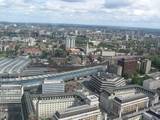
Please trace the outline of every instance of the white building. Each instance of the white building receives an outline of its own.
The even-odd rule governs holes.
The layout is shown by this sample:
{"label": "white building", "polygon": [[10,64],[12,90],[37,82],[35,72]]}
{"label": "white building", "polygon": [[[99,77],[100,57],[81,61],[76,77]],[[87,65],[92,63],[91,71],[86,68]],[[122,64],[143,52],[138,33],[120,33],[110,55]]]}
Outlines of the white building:
{"label": "white building", "polygon": [[21,99],[23,94],[23,87],[20,85],[0,85],[0,103],[4,104],[7,103],[5,104],[10,103],[21,103]]}
{"label": "white building", "polygon": [[28,115],[26,116],[25,116],[27,120],[30,120],[32,118],[31,115],[37,118],[37,119],[41,119],[52,118],[53,114],[57,111],[63,111],[67,109],[68,108],[80,105],[83,105],[85,101],[83,100],[81,96],[74,94],[68,94],[63,93],[59,94],[35,94],[29,95],[31,94],[26,94],[24,95],[22,104],[24,105],[25,111],[29,112],[24,114]]}
{"label": "white building", "polygon": [[66,41],[65,45],[66,43],[66,49],[75,48],[75,42],[76,36],[67,36]]}
{"label": "white building", "polygon": [[129,86],[118,87],[111,89],[107,89],[102,92],[100,96],[100,105],[103,109],[105,111],[109,114],[113,114],[115,117],[120,118],[125,116],[126,115],[132,115],[133,113],[137,113],[140,111],[150,107],[153,106],[159,102],[159,98],[158,94],[154,92],[137,85],[127,85]]}
{"label": "white building", "polygon": [[127,33],[126,35],[126,41],[130,40],[129,39],[129,35]]}
{"label": "white building", "polygon": [[42,85],[42,94],[47,94],[52,93],[50,94],[55,93],[61,93],[65,92],[65,84],[63,80],[44,80],[43,84]]}
{"label": "white building", "polygon": [[22,99],[22,103],[23,113],[25,120],[36,120],[47,119],[47,118],[55,120],[102,120],[101,117],[101,113],[99,107],[99,102],[97,97],[93,95],[87,97],[83,95],[78,93],[68,94],[33,94],[25,93]]}
{"label": "white building", "polygon": [[99,102],[97,97],[93,95],[89,96],[87,98],[87,104],[86,104],[79,106],[68,108],[64,111],[59,112],[59,111],[55,113],[54,117],[53,115],[53,120],[102,120],[101,113],[99,107]]}
{"label": "white building", "polygon": [[146,73],[144,74],[148,74],[150,72],[151,68],[151,60],[147,59],[143,60],[142,59],[141,66],[141,72]]}
{"label": "white building", "polygon": [[102,56],[105,57],[112,57],[116,56],[116,52],[114,51],[104,51],[103,49],[102,54]]}
{"label": "white building", "polygon": [[160,72],[157,72],[153,73],[147,75],[152,78],[146,79],[148,80],[143,81],[143,87],[148,89],[155,90],[158,88],[160,88]]}

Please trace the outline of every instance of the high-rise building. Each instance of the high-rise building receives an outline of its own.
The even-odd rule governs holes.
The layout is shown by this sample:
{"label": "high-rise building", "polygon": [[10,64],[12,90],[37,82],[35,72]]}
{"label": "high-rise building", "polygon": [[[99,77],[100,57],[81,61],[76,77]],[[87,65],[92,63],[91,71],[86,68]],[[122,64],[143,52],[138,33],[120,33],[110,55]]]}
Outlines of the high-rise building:
{"label": "high-rise building", "polygon": [[129,39],[129,35],[127,33],[126,35],[126,41],[130,40]]}
{"label": "high-rise building", "polygon": [[76,36],[70,36],[72,35],[68,36],[67,35],[65,46],[66,44],[66,49],[75,48],[75,42]]}
{"label": "high-rise building", "polygon": [[0,85],[0,104],[4,104],[7,103],[5,104],[12,103],[21,103],[21,99],[23,94],[23,87],[20,85]]}
{"label": "high-rise building", "polygon": [[118,61],[118,66],[119,64],[122,68],[122,76],[132,76],[135,72],[136,74],[137,68],[137,60],[134,58],[124,58]]}
{"label": "high-rise building", "polygon": [[65,92],[65,84],[63,80],[44,80],[43,84],[42,85],[42,94],[50,94],[57,93],[61,93]]}
{"label": "high-rise building", "polygon": [[147,59],[145,59],[141,61],[141,63],[140,67],[141,65],[140,69],[142,73],[147,74],[150,72],[151,68],[151,60]]}

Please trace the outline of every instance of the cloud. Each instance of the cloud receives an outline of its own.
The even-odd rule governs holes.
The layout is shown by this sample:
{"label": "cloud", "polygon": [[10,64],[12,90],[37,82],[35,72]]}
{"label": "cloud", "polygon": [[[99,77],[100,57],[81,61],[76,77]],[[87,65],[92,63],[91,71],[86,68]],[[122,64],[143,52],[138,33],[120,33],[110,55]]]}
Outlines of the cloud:
{"label": "cloud", "polygon": [[133,3],[134,5],[134,0],[106,0],[105,7],[110,9],[114,9],[127,7],[132,6]]}
{"label": "cloud", "polygon": [[62,0],[60,1],[69,2],[84,2],[84,0]]}
{"label": "cloud", "polygon": [[[81,23],[110,24],[114,23],[133,24],[139,23],[143,24],[147,22],[154,23],[160,22],[160,10],[159,3],[160,5],[160,0],[0,0],[0,19],[2,15],[7,21],[8,17],[7,16],[5,17],[6,14],[10,14],[14,13],[15,16],[23,16],[29,19],[30,20],[37,20],[39,23],[42,19],[48,21],[77,22]],[[34,16],[38,18],[37,19],[32,17]],[[43,18],[44,16],[45,14],[45,18]],[[15,17],[14,20],[16,19]]]}

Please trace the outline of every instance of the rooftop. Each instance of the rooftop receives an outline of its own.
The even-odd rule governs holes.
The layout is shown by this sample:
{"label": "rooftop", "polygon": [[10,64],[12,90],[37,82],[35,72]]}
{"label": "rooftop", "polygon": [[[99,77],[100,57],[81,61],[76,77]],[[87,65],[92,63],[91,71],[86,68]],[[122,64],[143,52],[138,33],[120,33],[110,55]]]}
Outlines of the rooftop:
{"label": "rooftop", "polygon": [[118,96],[114,98],[115,100],[121,103],[124,103],[129,102],[135,100],[141,99],[144,98],[148,98],[147,95],[146,95],[142,93],[140,93],[130,96]]}
{"label": "rooftop", "polygon": [[83,105],[81,106],[80,106],[69,108],[65,111],[61,112],[56,112],[55,115],[59,118],[63,118],[76,115],[89,112],[96,110],[100,109],[99,108],[98,106],[91,106],[87,105]]}
{"label": "rooftop", "polygon": [[[144,92],[148,92],[146,93],[149,94],[152,96],[156,94],[155,92],[150,90],[138,85],[125,85],[127,86],[114,87],[116,88],[109,89],[105,89],[104,92],[107,92],[109,94],[114,94],[115,92],[121,90],[119,91],[123,90],[134,89],[138,91],[143,90],[143,94]],[[142,92],[141,91],[141,93],[142,93]]]}
{"label": "rooftop", "polygon": [[21,89],[23,87],[21,85],[17,85],[7,84],[2,84],[1,86],[0,84],[0,89]]}
{"label": "rooftop", "polygon": [[112,73],[100,73],[102,74],[95,76],[95,75],[92,77],[97,77],[99,79],[103,82],[104,81],[109,81],[107,82],[111,81],[109,82],[116,81],[122,78],[122,77]]}

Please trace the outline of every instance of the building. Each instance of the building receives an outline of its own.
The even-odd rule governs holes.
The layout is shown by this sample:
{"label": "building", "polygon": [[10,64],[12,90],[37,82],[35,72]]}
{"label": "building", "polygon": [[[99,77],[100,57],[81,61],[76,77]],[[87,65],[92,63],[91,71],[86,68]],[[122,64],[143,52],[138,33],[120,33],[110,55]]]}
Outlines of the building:
{"label": "building", "polygon": [[108,66],[108,72],[113,73],[120,76],[122,75],[122,66],[114,64],[112,64]]}
{"label": "building", "polygon": [[148,74],[148,76],[152,77],[148,79],[144,81],[143,82],[143,87],[146,88],[153,90],[157,90],[155,89],[160,88],[160,73],[158,72],[156,73]]}
{"label": "building", "polygon": [[154,111],[150,110],[143,113],[143,119],[146,120],[160,120],[160,114]]}
{"label": "building", "polygon": [[129,39],[129,35],[127,33],[125,37],[126,39],[127,42]]}
{"label": "building", "polygon": [[150,72],[151,68],[151,60],[147,59],[145,59],[141,61],[141,65],[140,70],[142,73],[147,74]]}
{"label": "building", "polygon": [[44,80],[43,84],[42,85],[42,94],[47,94],[51,93],[49,94],[56,93],[61,93],[65,92],[65,84],[63,80],[53,80],[55,81],[51,80]]}
{"label": "building", "polygon": [[68,36],[67,35],[65,46],[66,44],[66,49],[75,48],[75,42],[76,36],[70,36],[72,35]]}
{"label": "building", "polygon": [[160,72],[155,72],[153,73],[147,74],[148,76],[154,79],[159,79],[160,77]]}
{"label": "building", "polygon": [[106,51],[102,50],[102,56],[105,57],[112,57],[116,56],[116,52],[114,51]]}
{"label": "building", "polygon": [[120,60],[118,60],[118,66],[119,64],[122,68],[122,76],[132,76],[135,72],[136,74],[137,68],[137,60],[134,58],[124,58]]}
{"label": "building", "polygon": [[17,103],[21,103],[21,99],[23,94],[23,87],[20,85],[0,85],[0,104],[4,104]]}
{"label": "building", "polygon": [[99,107],[99,102],[97,97],[93,95],[89,96],[88,95],[86,102],[86,104],[79,106],[68,108],[64,111],[59,112],[59,111],[56,112],[53,118],[53,120],[72,120],[70,119],[75,120],[102,120],[101,115],[101,113]]}
{"label": "building", "polygon": [[138,113],[140,111],[150,107],[153,106],[159,102],[159,98],[158,94],[150,90],[149,90],[137,85],[127,85],[129,86],[117,87],[116,87],[112,89],[107,89],[102,92],[100,96],[100,106],[109,114],[115,115],[113,117],[122,118],[126,115],[134,113]]}
{"label": "building", "polygon": [[72,107],[67,109],[66,111],[62,112],[56,112],[54,116],[53,120],[101,120],[101,113],[99,107],[95,106],[83,105],[82,106]]}
{"label": "building", "polygon": [[64,93],[58,94],[33,94],[25,93],[22,99],[22,103],[23,109],[24,118],[27,120],[32,120],[41,119],[52,118],[53,114],[57,111],[63,111],[67,109],[67,108],[74,107],[80,105],[84,105],[85,103],[85,99],[81,95],[73,93],[68,94]]}
{"label": "building", "polygon": [[30,48],[26,48],[22,49],[22,52],[26,55],[38,56],[42,54],[42,52],[39,48],[33,47],[28,47]]}
{"label": "building", "polygon": [[154,79],[150,78],[151,79],[144,80],[143,83],[143,87],[146,88],[153,90],[155,90],[160,87],[160,79],[156,79],[158,80]]}
{"label": "building", "polygon": [[53,65],[62,66],[67,64],[67,58],[59,57],[52,57],[51,60]]}
{"label": "building", "polygon": [[137,93],[135,94],[131,97],[123,95],[124,96],[118,96],[113,99],[113,104],[112,108],[113,106],[112,111],[113,109],[112,113],[116,116],[118,112],[120,119],[121,117],[121,116],[126,114],[131,113],[137,112],[141,110],[143,110],[147,108],[148,108],[149,103],[149,99],[148,96],[144,95],[146,94],[141,93]]}
{"label": "building", "polygon": [[153,90],[157,90],[155,89],[160,88],[160,72],[154,72],[156,73],[147,74],[150,78],[146,80],[143,81],[143,87],[146,88]]}
{"label": "building", "polygon": [[126,82],[124,78],[120,76],[114,75],[116,74],[108,73],[102,73],[104,72],[101,73],[97,75],[92,75],[90,83],[91,88],[100,93],[101,92],[105,89],[111,89],[115,87],[124,86],[126,85]]}

